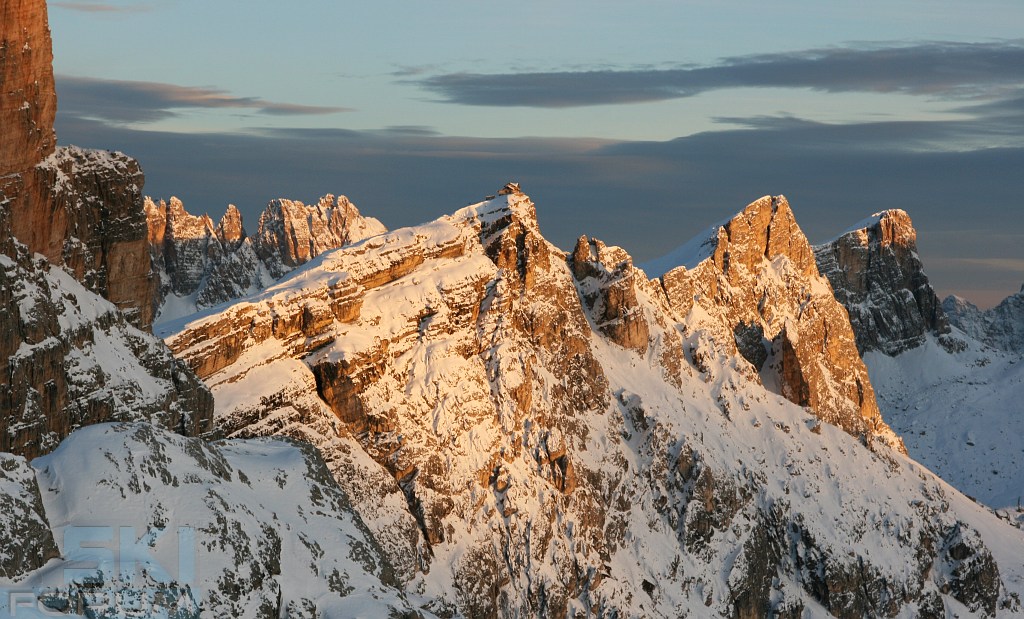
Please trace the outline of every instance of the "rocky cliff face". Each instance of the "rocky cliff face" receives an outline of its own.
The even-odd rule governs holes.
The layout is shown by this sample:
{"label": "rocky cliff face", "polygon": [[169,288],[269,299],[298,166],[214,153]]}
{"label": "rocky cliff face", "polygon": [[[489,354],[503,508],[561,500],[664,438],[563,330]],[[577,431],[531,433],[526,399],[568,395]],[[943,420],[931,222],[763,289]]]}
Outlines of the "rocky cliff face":
{"label": "rocky cliff face", "polygon": [[152,320],[150,267],[147,254],[145,220],[141,205],[142,174],[137,163],[124,155],[69,147],[55,150],[54,122],[56,99],[52,69],[52,48],[44,0],[9,0],[0,7],[0,83],[3,91],[0,106],[0,199],[10,214],[0,232],[0,247],[12,257],[11,236],[27,246],[30,252],[42,253],[53,263],[66,265],[90,289],[120,306],[137,326],[148,328]]}
{"label": "rocky cliff face", "polygon": [[[900,445],[872,415],[870,383],[850,359],[857,359],[852,330],[837,321],[845,314],[816,270],[812,253],[783,200],[761,199],[714,232],[696,264],[649,281],[622,250],[586,238],[568,255],[543,240],[531,200],[510,186],[497,197],[424,225],[392,232],[328,253],[259,294],[169,332],[167,342],[212,387],[223,429],[235,437],[282,433],[312,439],[408,589],[429,600],[422,609],[443,616],[605,615],[678,616],[690,608],[727,616],[801,615],[805,608],[840,616],[915,614],[934,617],[961,603],[980,613],[1016,607],[1018,565],[1011,554],[1024,547],[1020,534],[961,496],[884,444]],[[793,405],[786,385],[807,385],[804,406]]]}
{"label": "rocky cliff face", "polygon": [[384,232],[384,227],[375,218],[363,217],[347,197],[327,195],[314,206],[288,200],[273,200],[260,217],[256,233],[251,237],[246,234],[240,212],[232,204],[216,227],[208,215],[194,216],[186,211],[180,200],[172,197],[169,203],[145,200],[150,251],[159,282],[153,304],[160,321],[171,320],[227,301],[258,292],[287,272],[328,250]]}
{"label": "rocky cliff face", "polygon": [[62,147],[34,168],[39,196],[44,207],[18,213],[13,219],[12,233],[31,250],[45,255],[52,263],[65,266],[88,288],[117,305],[134,325],[148,330],[153,318],[151,300],[155,285],[148,256],[146,220],[142,207],[143,174],[137,162],[125,154],[68,147]]}
{"label": "rocky cliff face", "polygon": [[48,452],[76,428],[103,421],[147,419],[160,426],[187,434],[197,434],[211,430],[213,403],[208,389],[180,362],[176,360],[159,340],[133,326],[114,305],[87,290],[65,270],[41,260],[30,260],[24,254],[17,260],[0,254],[0,412],[0,450],[32,457]]}
{"label": "rocky cliff face", "polygon": [[[843,307],[837,303],[827,282],[819,275],[812,248],[797,225],[787,201],[782,196],[760,198],[723,225],[712,227],[699,241],[667,264],[655,262],[654,269],[665,271],[660,282],[676,318],[702,327],[726,355],[742,354],[769,388],[774,388],[792,402],[808,407],[823,419],[857,436],[877,437],[900,448],[899,440],[882,421],[867,373],[854,344],[854,336]],[[672,261],[683,264],[668,269]]]}
{"label": "rocky cliff face", "polygon": [[0,128],[0,177],[21,173],[31,168],[53,152],[56,142],[53,126],[56,109],[56,95],[52,67],[52,45],[47,17],[46,0],[7,0],[0,7]]}
{"label": "rocky cliff face", "polygon": [[988,310],[981,310],[967,300],[951,295],[943,301],[942,306],[951,323],[975,339],[994,348],[1013,353],[1024,352],[1024,285],[1021,291],[1006,298],[996,306]]}
{"label": "rocky cliff face", "polygon": [[142,210],[141,191],[144,179],[137,162],[123,154],[80,149],[76,147],[62,147],[27,170],[0,178],[0,250],[13,258],[17,253],[16,244],[23,244],[30,252],[43,254],[53,264],[65,266],[92,291],[114,302],[136,326],[148,330],[153,319],[152,302],[154,283],[151,274],[146,235],[145,215]]}
{"label": "rocky cliff face", "polygon": [[949,325],[939,301],[925,274],[916,250],[916,232],[908,215],[903,210],[888,210],[874,215],[829,243],[814,247],[815,257],[820,272],[828,278],[837,298],[847,309],[860,353],[877,350],[889,355],[894,355],[923,344],[927,332],[939,335],[949,333]]}
{"label": "rocky cliff face", "polygon": [[213,404],[208,390],[146,330],[152,319],[153,282],[150,273],[146,223],[141,200],[143,177],[137,162],[121,154],[66,147],[54,149],[52,56],[44,2],[12,0],[1,5],[0,73],[3,77],[0,114],[0,300],[0,450],[32,457],[50,451],[76,427],[109,420],[145,419],[183,433],[196,434],[210,430]]}
{"label": "rocky cliff face", "polygon": [[0,555],[0,579],[16,580],[44,566],[49,560],[60,556],[48,523],[33,469],[23,457],[0,452],[0,500],[5,507],[0,514],[0,538],[3,542],[3,551]]}

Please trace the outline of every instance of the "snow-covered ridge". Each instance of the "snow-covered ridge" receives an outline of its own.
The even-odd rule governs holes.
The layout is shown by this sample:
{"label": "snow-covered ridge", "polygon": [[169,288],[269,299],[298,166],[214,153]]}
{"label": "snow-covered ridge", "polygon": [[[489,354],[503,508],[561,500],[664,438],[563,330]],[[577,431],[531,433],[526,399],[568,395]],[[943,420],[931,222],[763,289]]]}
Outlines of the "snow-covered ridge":
{"label": "snow-covered ridge", "polygon": [[697,256],[707,256],[691,266],[676,266],[658,279],[677,318],[684,321],[695,307],[712,319],[707,328],[715,332],[723,346],[731,346],[730,354],[741,354],[761,374],[760,380],[798,404],[808,406],[824,419],[856,435],[862,433],[898,445],[899,441],[880,418],[867,373],[855,349],[849,323],[843,308],[837,303],[827,281],[818,273],[812,249],[799,227],[785,197],[763,196],[720,226],[683,247],[700,247]]}
{"label": "snow-covered ridge", "polygon": [[[145,617],[319,617],[390,616],[411,610],[389,565],[345,495],[331,477],[319,454],[308,445],[278,438],[210,443],[165,432],[147,424],[99,424],[74,432],[53,454],[32,461],[34,483],[43,508],[61,557],[15,581],[0,572],[0,614],[25,617],[37,608],[44,613],[62,609],[76,616]],[[0,472],[0,492],[6,493],[5,474]]]}
{"label": "snow-covered ridge", "polygon": [[[429,224],[403,229],[323,254],[263,293],[186,324],[166,341],[204,375],[217,397],[217,424],[232,437],[282,433],[313,441],[408,589],[422,593],[431,612],[461,616],[616,612],[631,616],[725,615],[753,613],[915,616],[955,611],[1007,615],[1021,608],[1023,536],[885,444],[887,427],[857,407],[874,399],[864,373],[856,402],[859,360],[846,316],[817,272],[811,250],[783,199],[758,200],[731,220],[705,261],[649,281],[622,250],[583,238],[571,256],[542,239],[530,199],[513,190]],[[340,305],[322,300],[332,294],[347,300]],[[821,419],[842,423],[852,436]]]}
{"label": "snow-covered ridge", "polygon": [[719,229],[728,223],[729,219],[724,219],[708,228],[685,243],[663,256],[638,265],[649,277],[658,278],[677,267],[693,268],[712,254],[717,243]]}

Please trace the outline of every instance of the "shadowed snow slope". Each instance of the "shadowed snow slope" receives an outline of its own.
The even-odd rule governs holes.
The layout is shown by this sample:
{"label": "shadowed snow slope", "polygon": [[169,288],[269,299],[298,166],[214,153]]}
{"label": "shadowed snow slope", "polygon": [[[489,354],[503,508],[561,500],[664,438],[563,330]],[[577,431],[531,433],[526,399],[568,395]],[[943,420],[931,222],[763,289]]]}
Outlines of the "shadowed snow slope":
{"label": "shadowed snow slope", "polygon": [[392,570],[313,448],[280,438],[213,443],[175,435],[146,424],[98,424],[75,432],[54,452],[33,462],[47,516],[62,557],[16,581],[0,579],[0,611],[6,616],[31,616],[37,597],[47,609],[64,610],[91,617],[193,617],[201,609],[203,617],[382,617],[409,609]]}
{"label": "shadowed snow slope", "polygon": [[1024,498],[1024,443],[1024,364],[1018,355],[989,348],[958,332],[958,338],[968,345],[960,350],[948,350],[932,335],[922,345],[892,358],[875,351],[864,356],[879,396],[879,405],[891,425],[905,440],[909,453],[963,492],[994,508],[1008,508],[1011,515],[1024,518],[1015,510]]}

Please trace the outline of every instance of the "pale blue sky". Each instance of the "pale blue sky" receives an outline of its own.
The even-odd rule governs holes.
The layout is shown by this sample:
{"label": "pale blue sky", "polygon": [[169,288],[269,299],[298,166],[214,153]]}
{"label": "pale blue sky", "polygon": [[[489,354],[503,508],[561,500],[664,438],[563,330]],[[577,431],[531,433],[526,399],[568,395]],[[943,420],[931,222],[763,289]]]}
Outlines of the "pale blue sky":
{"label": "pale blue sky", "polygon": [[[905,207],[917,223],[924,262],[941,292],[957,291],[986,305],[1016,290],[1024,279],[1024,224],[998,224],[1002,216],[1019,220],[1024,182],[1013,171],[1022,160],[1024,1],[954,2],[581,2],[334,2],[197,1],[111,2],[49,2],[59,100],[58,140],[121,150],[140,158],[154,196],[180,195],[190,210],[220,215],[228,201],[238,203],[251,227],[264,202],[279,195],[310,201],[325,192],[343,193],[391,227],[414,224],[480,197],[508,178],[518,178],[539,204],[545,233],[563,247],[584,232],[624,246],[641,260],[668,251],[707,225],[766,193],[786,193],[813,242],[881,208]],[[405,198],[426,179],[437,185],[431,195]],[[1004,243],[979,242],[990,229],[1010,238]],[[777,158],[751,152],[762,147],[781,151]]]}

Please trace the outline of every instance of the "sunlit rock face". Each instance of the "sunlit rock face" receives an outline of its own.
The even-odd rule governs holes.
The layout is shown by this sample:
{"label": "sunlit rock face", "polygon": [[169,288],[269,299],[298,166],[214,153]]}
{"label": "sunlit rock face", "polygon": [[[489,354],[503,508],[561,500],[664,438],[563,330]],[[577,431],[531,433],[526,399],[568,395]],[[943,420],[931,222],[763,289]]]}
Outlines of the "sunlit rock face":
{"label": "sunlit rock face", "polygon": [[145,199],[149,245],[157,284],[152,302],[159,321],[163,322],[260,291],[286,273],[328,250],[347,245],[384,232],[384,227],[377,219],[362,216],[356,207],[344,196],[326,195],[313,205],[282,199],[272,201],[261,215],[255,234],[250,236],[246,233],[240,212],[231,204],[217,225],[208,215],[197,216],[189,214],[180,200],[172,197],[169,202]]}
{"label": "sunlit rock face", "polygon": [[786,198],[766,196],[750,204],[732,219],[710,229],[674,260],[679,266],[660,260],[652,264],[654,270],[665,271],[660,280],[673,313],[682,320],[697,310],[694,320],[708,324],[706,328],[726,352],[739,352],[767,384],[796,404],[808,406],[816,415],[856,436],[876,437],[901,449],[900,442],[881,418],[867,372],[857,352],[854,337],[845,309],[837,302],[827,281],[818,273],[813,250],[797,224]]}
{"label": "sunlit rock face", "polygon": [[424,609],[440,615],[497,616],[603,614],[673,617],[693,607],[728,616],[801,615],[808,607],[837,616],[935,614],[962,603],[977,612],[1015,607],[1012,581],[1020,571],[1005,549],[1023,547],[1018,531],[993,539],[984,511],[902,456],[899,441],[880,421],[844,309],[835,301],[784,199],[761,199],[709,234],[695,261],[676,263],[663,278],[648,279],[623,250],[585,237],[567,254],[543,240],[532,201],[512,185],[495,197],[437,220],[330,251],[265,290],[210,315],[177,324],[164,335],[172,350],[202,376],[217,398],[217,424],[231,437],[289,434],[315,444],[406,587],[425,595]]}
{"label": "sunlit rock face", "polygon": [[52,66],[52,45],[47,16],[46,0],[5,0],[0,7],[0,128],[0,177],[23,172],[31,168],[53,152],[56,144],[53,126],[56,110],[56,96]]}
{"label": "sunlit rock face", "polygon": [[847,308],[860,353],[875,350],[894,355],[922,344],[927,333],[939,335],[949,333],[949,325],[937,296],[930,284],[917,253],[915,228],[906,212],[897,209],[879,212],[828,243],[815,247],[815,256],[820,272],[828,278],[837,298]]}
{"label": "sunlit rock face", "polygon": [[57,149],[53,125],[57,105],[52,68],[52,46],[44,0],[8,0],[0,6],[0,175],[0,208],[6,210],[0,231],[0,244],[7,255],[14,256],[12,237],[27,246],[28,251],[43,254],[50,262],[67,266],[89,289],[107,298],[123,309],[137,327],[148,328],[152,320],[152,283],[145,239],[146,230],[141,198],[143,175],[136,161],[120,154],[66,147]]}

